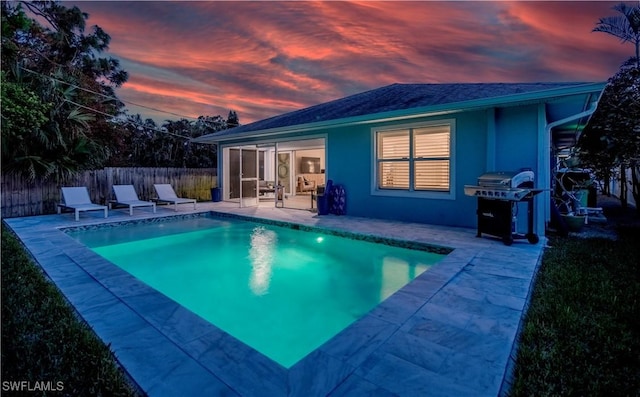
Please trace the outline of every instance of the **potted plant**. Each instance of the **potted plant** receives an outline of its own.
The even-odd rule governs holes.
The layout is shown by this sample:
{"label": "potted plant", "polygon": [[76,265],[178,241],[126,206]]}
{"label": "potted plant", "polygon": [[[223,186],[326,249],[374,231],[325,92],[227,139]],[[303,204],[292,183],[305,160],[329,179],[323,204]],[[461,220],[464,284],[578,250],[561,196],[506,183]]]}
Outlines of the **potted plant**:
{"label": "potted plant", "polygon": [[573,187],[573,194],[575,198],[574,207],[577,208],[584,208],[588,207],[588,198],[590,189],[595,185],[595,180],[596,179],[592,178],[576,181]]}
{"label": "potted plant", "polygon": [[568,231],[573,232],[580,232],[583,227],[585,223],[586,216],[584,215],[577,214],[573,212],[570,212],[566,214],[560,214],[567,227]]}

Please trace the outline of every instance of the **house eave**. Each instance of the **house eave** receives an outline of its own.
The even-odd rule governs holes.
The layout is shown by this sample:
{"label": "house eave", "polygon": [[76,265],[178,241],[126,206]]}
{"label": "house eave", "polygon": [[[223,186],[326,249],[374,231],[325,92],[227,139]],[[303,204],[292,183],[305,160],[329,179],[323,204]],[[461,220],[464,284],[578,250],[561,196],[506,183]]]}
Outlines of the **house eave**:
{"label": "house eave", "polygon": [[241,139],[299,133],[323,129],[377,123],[412,120],[418,118],[446,115],[467,111],[479,110],[502,105],[516,106],[528,103],[535,103],[551,98],[602,92],[607,82],[600,82],[531,92],[449,103],[416,108],[404,109],[344,118],[281,127],[228,134],[217,133],[206,135],[193,139],[193,142],[214,144],[216,143]]}

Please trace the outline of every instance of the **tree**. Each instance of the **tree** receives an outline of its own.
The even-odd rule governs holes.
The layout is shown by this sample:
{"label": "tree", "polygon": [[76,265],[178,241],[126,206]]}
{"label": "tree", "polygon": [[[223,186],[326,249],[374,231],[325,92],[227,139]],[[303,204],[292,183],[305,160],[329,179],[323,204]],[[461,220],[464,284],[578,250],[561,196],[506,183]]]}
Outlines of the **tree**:
{"label": "tree", "polygon": [[227,122],[220,116],[201,116],[195,121],[183,119],[177,121],[167,120],[159,128],[150,118],[144,121],[137,115],[119,122],[125,132],[126,149],[110,160],[110,165],[119,166],[172,167],[203,168],[211,168],[217,165],[217,149],[215,145],[196,143],[192,142],[192,138],[222,130],[227,128]]}
{"label": "tree", "polygon": [[635,54],[636,68],[640,68],[640,4],[635,6],[629,6],[623,3],[620,3],[612,8],[623,15],[605,17],[600,19],[593,31],[596,32],[603,32],[619,38],[623,43],[630,42],[635,45]]}
{"label": "tree", "polygon": [[239,126],[240,124],[238,116],[236,112],[232,110],[230,110],[226,121],[228,128],[233,128]]}
{"label": "tree", "polygon": [[[220,116],[200,116],[196,121],[182,120],[174,121],[168,120],[159,128],[153,120],[125,114],[123,103],[115,97],[115,89],[126,82],[128,74],[120,68],[119,60],[99,56],[109,47],[110,36],[97,26],[86,29],[87,14],[76,7],[67,8],[54,1],[4,2],[0,4],[2,15],[2,56],[0,60],[2,68],[2,171],[18,173],[31,180],[53,177],[60,181],[74,172],[106,166],[214,167],[216,163],[216,146],[192,143],[190,139],[240,124],[235,111],[230,111],[227,122]],[[23,6],[47,26],[42,25],[23,10]]]}
{"label": "tree", "polygon": [[[75,7],[68,9],[52,1],[19,2],[14,8],[9,2],[2,2],[2,61],[3,81],[20,89],[2,90],[3,112],[3,125],[2,132],[3,148],[20,148],[22,152],[12,150],[2,155],[3,170],[20,173],[29,179],[54,177],[60,180],[73,173],[85,169],[91,169],[101,166],[120,143],[117,132],[108,121],[110,115],[119,114],[124,106],[114,95],[114,89],[124,83],[129,75],[120,69],[118,60],[97,57],[108,48],[110,37],[96,25],[90,34],[85,35],[85,21],[89,16]],[[29,93],[32,103],[36,97],[39,104],[36,109],[47,107],[46,121],[41,123],[34,119],[33,125],[13,132],[4,126],[5,119],[16,115],[5,114],[4,104],[11,102],[19,105],[24,98],[16,97],[21,92]],[[51,27],[47,28],[27,16],[22,8],[23,4],[32,13],[44,19]]]}
{"label": "tree", "polygon": [[[631,169],[631,184],[633,196],[637,204],[640,200],[640,43],[640,4],[631,6],[621,3],[612,8],[623,15],[601,18],[593,31],[610,34],[621,39],[622,43],[631,42],[635,47],[635,55],[622,65],[620,71],[610,79],[602,95],[598,108],[585,129],[579,142],[580,158],[600,176],[607,179],[614,168],[619,167],[620,171],[621,189],[620,199],[623,206],[627,206],[627,192],[626,169]],[[640,207],[636,207],[640,214]]]}
{"label": "tree", "polygon": [[[633,196],[636,202],[640,204],[640,68],[636,67],[632,57],[621,68],[608,82],[602,95],[597,109],[585,129],[578,143],[580,159],[584,165],[595,170],[601,175],[605,174],[616,167],[620,167],[621,187],[621,204],[626,207],[626,190],[625,170],[630,168],[632,179],[631,184]],[[640,205],[635,207],[640,214]]]}
{"label": "tree", "polygon": [[3,172],[19,170],[30,179],[34,179],[38,175],[46,174],[51,171],[51,166],[37,154],[41,150],[30,150],[35,145],[42,145],[47,146],[49,139],[43,132],[42,126],[47,122],[50,104],[42,103],[39,97],[27,87],[17,83],[7,82],[4,71],[1,71],[1,84],[2,110],[0,127],[2,132],[2,162]]}

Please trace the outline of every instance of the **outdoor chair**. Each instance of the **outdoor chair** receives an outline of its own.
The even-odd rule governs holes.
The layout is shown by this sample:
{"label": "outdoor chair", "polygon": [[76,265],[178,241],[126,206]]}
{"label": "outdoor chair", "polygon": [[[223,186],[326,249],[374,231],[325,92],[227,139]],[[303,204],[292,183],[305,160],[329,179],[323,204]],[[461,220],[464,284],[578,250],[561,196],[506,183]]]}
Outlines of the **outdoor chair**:
{"label": "outdoor chair", "polygon": [[174,210],[177,211],[177,205],[184,203],[193,203],[194,209],[195,211],[196,207],[196,199],[182,198],[178,197],[170,184],[154,184],[154,187],[157,193],[158,197],[157,202],[162,203],[174,204]]}
{"label": "outdoor chair", "polygon": [[60,214],[62,209],[72,209],[75,213],[75,220],[79,222],[79,213],[82,211],[104,210],[104,218],[108,218],[108,211],[107,206],[99,205],[92,203],[89,196],[88,191],[86,187],[62,187],[61,190],[62,203],[58,204],[57,213]]}
{"label": "outdoor chair", "polygon": [[316,190],[316,185],[315,181],[311,181],[302,176],[299,176],[298,179],[297,186],[298,192],[303,193],[308,192],[312,192]]}
{"label": "outdoor chair", "polygon": [[133,213],[133,207],[139,207],[152,206],[153,210],[153,213],[156,213],[156,203],[149,201],[143,201],[139,199],[133,185],[113,185],[113,191],[115,195],[115,200],[111,200],[109,204],[110,209],[114,205],[119,205],[128,206],[130,217]]}

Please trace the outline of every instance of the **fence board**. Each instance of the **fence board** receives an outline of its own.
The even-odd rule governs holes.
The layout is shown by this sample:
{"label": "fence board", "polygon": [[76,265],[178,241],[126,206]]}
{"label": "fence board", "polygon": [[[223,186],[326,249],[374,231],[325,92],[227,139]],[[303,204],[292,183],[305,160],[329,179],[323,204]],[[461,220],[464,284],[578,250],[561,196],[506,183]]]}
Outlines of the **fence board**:
{"label": "fence board", "polygon": [[87,186],[92,202],[106,205],[112,198],[111,187],[115,184],[132,184],[141,200],[149,200],[157,196],[152,184],[168,183],[172,185],[178,196],[192,198],[202,201],[211,201],[210,189],[217,185],[216,168],[199,169],[135,167],[127,168],[110,167],[102,169],[82,172],[62,183],[58,183],[54,181],[37,182],[29,182],[16,175],[2,174],[2,180],[0,186],[1,214],[3,218],[39,215],[55,213],[57,205],[60,201],[60,186]]}

